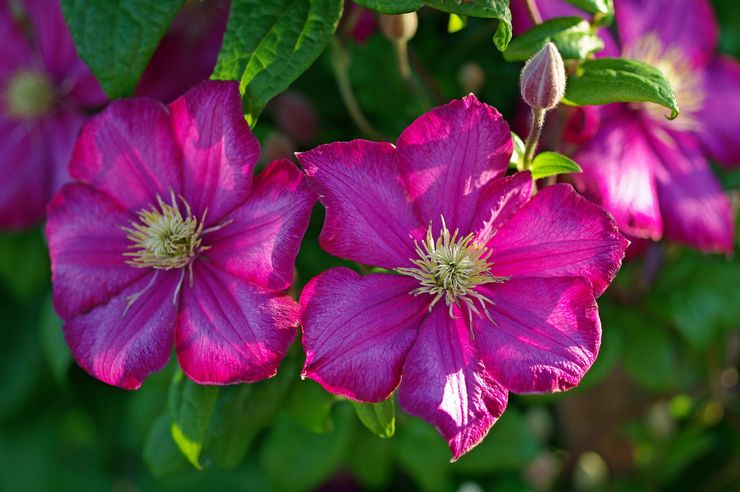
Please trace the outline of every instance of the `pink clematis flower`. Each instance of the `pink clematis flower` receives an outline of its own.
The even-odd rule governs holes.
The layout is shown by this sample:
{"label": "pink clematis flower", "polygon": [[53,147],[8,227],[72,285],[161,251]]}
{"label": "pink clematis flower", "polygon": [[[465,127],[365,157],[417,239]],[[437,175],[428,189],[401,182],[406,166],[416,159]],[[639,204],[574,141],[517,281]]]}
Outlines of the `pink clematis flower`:
{"label": "pink clematis flower", "polygon": [[455,460],[478,444],[505,409],[509,391],[520,393],[560,391],[575,387],[593,362],[600,346],[600,325],[595,298],[603,292],[616,274],[628,243],[618,232],[613,220],[600,208],[578,195],[568,184],[545,188],[530,199],[533,183],[528,172],[504,177],[512,150],[509,128],[498,112],[471,95],[435,109],[416,120],[401,135],[396,145],[359,140],[323,145],[297,156],[326,209],[326,221],[320,239],[323,249],[337,256],[390,271],[362,276],[347,268],[332,268],[308,282],[300,299],[304,349],[307,356],[303,373],[332,392],[358,401],[377,402],[388,398],[400,383],[399,398],[402,408],[434,424],[448,442]]}
{"label": "pink clematis flower", "polygon": [[60,10],[59,2],[44,0],[25,0],[18,2],[0,0],[0,38],[3,44],[0,54],[0,229],[23,229],[42,221],[46,204],[56,190],[68,179],[66,167],[77,133],[86,120],[88,111],[105,103],[106,99],[101,89],[85,65],[77,55]]}
{"label": "pink clematis flower", "polygon": [[[732,252],[734,240],[734,222],[730,203],[708,163],[708,157],[726,165],[740,165],[740,65],[736,60],[716,55],[717,25],[709,2],[705,0],[615,0],[616,24],[619,40],[618,45],[604,29],[600,32],[609,47],[606,54],[641,60],[662,70],[674,87],[682,113],[675,121],[667,121],[663,108],[648,104],[617,104],[599,108],[600,129],[573,155],[585,171],[573,178],[578,189],[611,212],[622,230],[633,236],[657,240],[663,237],[690,245],[707,252]],[[544,18],[573,14],[573,8],[561,0],[538,2]],[[530,24],[522,10],[523,1],[514,2],[515,23],[521,28]]]}
{"label": "pink clematis flower", "polygon": [[52,267],[54,307],[64,321],[64,335],[77,363],[90,374],[107,383],[129,389],[138,388],[147,375],[162,368],[168,360],[173,343],[184,374],[198,383],[221,384],[255,381],[273,376],[295,334],[298,314],[296,303],[283,292],[292,283],[295,260],[315,199],[301,172],[288,161],[275,161],[253,179],[253,169],[259,155],[259,144],[244,121],[236,82],[202,82],[167,106],[144,97],[113,102],[84,126],[71,158],[70,173],[75,181],[64,186],[49,204],[47,229]]}
{"label": "pink clematis flower", "polygon": [[156,98],[165,102],[171,101],[199,82],[209,78],[214,69],[221,46],[229,14],[230,0],[200,0],[187,2],[172,22],[152,57],[136,89],[136,95]]}

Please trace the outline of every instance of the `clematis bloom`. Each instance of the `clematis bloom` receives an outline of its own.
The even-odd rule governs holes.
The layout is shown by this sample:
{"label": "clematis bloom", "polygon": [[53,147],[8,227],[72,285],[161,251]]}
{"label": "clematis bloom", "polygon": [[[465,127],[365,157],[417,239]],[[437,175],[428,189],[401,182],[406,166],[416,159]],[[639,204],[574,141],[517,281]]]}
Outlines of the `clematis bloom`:
{"label": "clematis bloom", "polygon": [[333,255],[389,270],[362,276],[347,268],[331,268],[310,281],[301,294],[300,304],[306,360],[302,375],[316,380],[329,391],[358,401],[377,402],[388,398],[398,385],[401,408],[434,424],[447,441],[455,460],[477,444],[504,411],[509,391],[520,393],[561,391],[574,387],[593,363],[600,345],[600,325],[595,298],[607,288],[620,266],[627,243],[608,214],[564,184],[545,188],[530,199],[533,183],[528,172],[505,177],[512,146],[509,128],[498,112],[470,95],[424,114],[403,132],[396,145],[359,140],[323,145],[297,156],[326,209],[326,221],[320,236],[321,246]]}
{"label": "clematis bloom", "polygon": [[18,2],[0,1],[0,38],[3,42],[0,58],[0,229],[23,229],[39,223],[42,219],[47,202],[68,178],[66,168],[77,133],[88,117],[86,113],[106,102],[105,96],[90,72],[76,53],[73,43],[63,19],[59,2],[44,0],[25,0]]}
{"label": "clematis bloom", "polygon": [[275,161],[253,179],[253,168],[259,157],[259,145],[243,118],[237,83],[204,81],[167,106],[153,100],[141,98],[113,102],[84,126],[72,156],[69,170],[74,182],[65,185],[49,204],[47,229],[51,257],[54,307],[64,322],[64,335],[76,361],[86,372],[107,383],[129,389],[138,388],[147,375],[162,368],[168,361],[173,343],[183,373],[200,384],[224,384],[255,381],[273,376],[296,332],[298,304],[282,292],[292,283],[295,260],[315,199],[301,172],[288,161]]}
{"label": "clematis bloom", "polygon": [[[615,0],[616,26],[619,37],[618,44],[606,30],[599,31],[607,46],[605,54],[644,61],[662,70],[675,90],[681,113],[676,120],[666,121],[664,109],[652,104],[614,104],[597,109],[599,127],[573,156],[584,172],[572,177],[578,189],[611,212],[622,230],[635,237],[657,240],[663,237],[690,245],[707,252],[732,252],[734,244],[734,221],[730,203],[708,162],[710,158],[726,165],[740,165],[740,64],[734,59],[716,55],[718,27],[708,0]],[[538,2],[544,18],[574,14],[574,8],[562,0]],[[515,23],[521,31],[529,24],[523,8],[523,0],[512,3]]]}

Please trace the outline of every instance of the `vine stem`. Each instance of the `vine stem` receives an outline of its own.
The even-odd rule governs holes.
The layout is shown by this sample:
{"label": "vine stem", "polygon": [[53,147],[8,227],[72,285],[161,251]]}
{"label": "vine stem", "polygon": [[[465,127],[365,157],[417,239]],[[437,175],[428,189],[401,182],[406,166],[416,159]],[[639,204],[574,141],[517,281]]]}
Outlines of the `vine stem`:
{"label": "vine stem", "polygon": [[353,91],[349,75],[349,67],[350,63],[349,56],[344,48],[336,38],[332,42],[332,65],[337,83],[339,88],[341,98],[351,118],[357,127],[371,139],[380,141],[387,140],[384,136],[373,127],[363,113],[357,101]]}
{"label": "vine stem", "polygon": [[545,120],[546,110],[539,108],[532,108],[531,113],[531,128],[525,143],[525,147],[523,165],[524,170],[531,169],[532,161],[541,135]]}

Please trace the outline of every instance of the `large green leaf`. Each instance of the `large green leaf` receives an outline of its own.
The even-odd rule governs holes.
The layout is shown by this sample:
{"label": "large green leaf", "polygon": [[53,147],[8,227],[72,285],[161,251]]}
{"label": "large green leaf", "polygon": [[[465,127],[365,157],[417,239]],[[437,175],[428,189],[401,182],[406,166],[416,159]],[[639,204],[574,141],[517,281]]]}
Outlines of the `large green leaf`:
{"label": "large green leaf", "polygon": [[239,81],[244,100],[248,123],[253,126],[262,110],[271,98],[287,89],[304,71],[308,69],[323,51],[336,29],[342,10],[342,0],[233,0],[227,28],[213,77],[217,79]]}
{"label": "large green leaf", "polygon": [[299,381],[292,385],[290,394],[287,401],[287,409],[291,416],[308,430],[312,432],[322,433],[329,432],[333,429],[333,422],[331,416],[332,407],[337,401],[336,397],[328,392],[317,383],[310,380]]}
{"label": "large green leaf", "polygon": [[496,46],[500,51],[504,51],[511,40],[512,35],[511,16],[508,0],[470,0],[461,2],[460,0],[425,0],[425,4],[430,7],[446,12],[463,16],[485,18],[493,18],[499,20],[499,24],[494,37],[494,42]]}
{"label": "large green leaf", "polygon": [[603,58],[584,62],[576,75],[569,77],[565,96],[563,102],[578,106],[606,104],[616,102],[641,102],[654,103],[663,106],[671,111],[669,119],[675,119],[679,114],[679,109],[674,90],[670,83],[659,69],[641,61],[617,58]]}
{"label": "large green leaf", "polygon": [[355,3],[377,12],[384,14],[398,14],[416,11],[423,6],[423,0],[355,0]]}
{"label": "large green leaf", "polygon": [[464,1],[456,0],[358,0],[357,3],[375,11],[386,14],[397,14],[415,11],[425,5],[438,10],[461,16],[498,19],[499,25],[494,36],[494,42],[499,50],[503,51],[511,39],[512,30],[511,23],[511,16],[508,0],[468,0]]}
{"label": "large green leaf", "polygon": [[592,32],[590,24],[586,21],[579,17],[559,17],[547,20],[515,38],[504,52],[504,58],[508,61],[525,61],[542,49],[549,42],[553,42],[564,59],[584,59],[589,55],[603,49],[604,45],[602,40]]}
{"label": "large green leaf", "polygon": [[202,453],[203,459],[212,461],[221,468],[231,469],[239,466],[256,435],[273,421],[290,388],[292,383],[297,376],[292,359],[286,359],[277,376],[270,379],[252,384],[247,384],[225,387],[220,390],[210,421],[205,444]]}
{"label": "large green leaf", "polygon": [[210,420],[219,392],[219,387],[198,385],[185,377],[181,371],[177,371],[171,385],[169,395],[169,411],[171,422],[171,434],[174,441],[191,464],[201,470],[200,455],[205,441]]}
{"label": "large green leaf", "polygon": [[78,51],[82,59],[86,62],[108,96],[112,98],[131,96],[140,78],[159,42],[173,18],[183,4],[184,0],[61,0],[63,12]]}
{"label": "large green leaf", "polygon": [[350,449],[354,418],[348,405],[340,405],[336,414],[336,426],[332,432],[324,433],[315,433],[308,430],[287,415],[280,415],[266,437],[261,450],[260,463],[267,479],[279,490],[288,492],[313,490],[332,475],[340,465]]}
{"label": "large green leaf", "polygon": [[356,413],[361,422],[371,431],[378,436],[382,438],[389,438],[393,436],[395,432],[395,404],[392,396],[384,401],[377,403],[372,403],[352,402]]}
{"label": "large green leaf", "polygon": [[170,432],[170,419],[166,412],[157,418],[148,433],[146,439],[143,452],[144,461],[147,465],[152,474],[156,477],[164,477],[187,469],[188,465],[185,458],[178,448],[173,439]]}

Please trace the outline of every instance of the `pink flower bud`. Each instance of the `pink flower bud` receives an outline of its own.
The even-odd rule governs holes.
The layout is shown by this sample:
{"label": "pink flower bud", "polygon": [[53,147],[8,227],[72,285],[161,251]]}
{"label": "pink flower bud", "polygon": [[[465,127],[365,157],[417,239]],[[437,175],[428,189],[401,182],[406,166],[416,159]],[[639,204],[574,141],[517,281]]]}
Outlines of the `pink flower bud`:
{"label": "pink flower bud", "polygon": [[521,73],[520,86],[522,98],[531,108],[548,110],[555,107],[563,97],[566,85],[566,75],[563,60],[557,49],[553,43],[547,43],[538,53],[527,61]]}
{"label": "pink flower bud", "polygon": [[379,20],[380,28],[384,35],[391,41],[396,41],[407,42],[415,35],[418,25],[418,18],[415,12],[396,15],[381,15]]}

